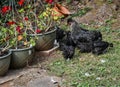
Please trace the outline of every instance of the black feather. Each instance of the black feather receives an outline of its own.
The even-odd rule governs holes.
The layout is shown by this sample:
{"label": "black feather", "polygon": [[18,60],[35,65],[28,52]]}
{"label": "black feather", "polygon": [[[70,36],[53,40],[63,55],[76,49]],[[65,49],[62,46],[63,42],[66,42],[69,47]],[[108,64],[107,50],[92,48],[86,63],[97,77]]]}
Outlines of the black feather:
{"label": "black feather", "polygon": [[106,52],[108,47],[113,47],[113,44],[111,43],[109,43],[105,41],[95,41],[93,45],[94,47],[92,51],[93,54],[98,54],[96,55],[102,54]]}
{"label": "black feather", "polygon": [[72,59],[74,55],[75,51],[75,47],[71,45],[67,45],[63,43],[60,44],[60,45],[62,53],[65,59]]}
{"label": "black feather", "polygon": [[65,37],[66,33],[63,29],[60,29],[60,28],[56,26],[56,38],[57,42],[59,42]]}

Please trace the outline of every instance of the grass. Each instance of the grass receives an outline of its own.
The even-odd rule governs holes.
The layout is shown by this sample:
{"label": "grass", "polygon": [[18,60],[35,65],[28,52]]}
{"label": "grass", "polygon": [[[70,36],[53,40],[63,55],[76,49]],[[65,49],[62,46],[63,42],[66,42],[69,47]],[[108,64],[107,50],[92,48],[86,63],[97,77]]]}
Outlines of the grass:
{"label": "grass", "polygon": [[[49,63],[47,67],[49,70],[48,72],[63,78],[66,80],[62,83],[68,87],[120,87],[120,29],[114,30],[116,29],[111,29],[110,26],[104,26],[106,27],[101,27],[98,29],[102,32],[103,36],[103,40],[110,42],[111,42],[115,45],[114,46],[113,48],[109,48],[107,53],[97,56],[98,55],[94,55],[91,53],[80,53],[78,49],[77,48],[73,59],[69,61],[65,61],[63,57],[62,56],[58,56],[60,57],[55,59],[50,63]],[[57,55],[61,55],[61,52],[58,51]]]}
{"label": "grass", "polygon": [[92,8],[86,7],[82,9],[81,9],[75,14],[70,15],[73,17],[80,16],[82,16],[86,14],[86,13],[92,10]]}

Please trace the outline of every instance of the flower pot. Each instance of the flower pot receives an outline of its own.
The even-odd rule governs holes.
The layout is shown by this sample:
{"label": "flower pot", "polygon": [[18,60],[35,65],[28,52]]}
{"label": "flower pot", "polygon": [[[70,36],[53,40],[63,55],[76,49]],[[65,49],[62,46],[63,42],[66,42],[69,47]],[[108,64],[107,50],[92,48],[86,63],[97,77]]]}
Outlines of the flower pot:
{"label": "flower pot", "polygon": [[44,33],[36,34],[31,34],[27,35],[30,37],[34,37],[37,36],[38,38],[36,41],[35,49],[39,51],[43,51],[48,50],[54,47],[54,42],[56,38],[56,29],[49,31],[43,34]]}
{"label": "flower pot", "polygon": [[34,56],[35,52],[34,47],[28,47],[30,48],[16,49],[11,49],[12,53],[11,63],[10,67],[13,68],[15,68],[16,69],[25,67],[27,64],[28,62],[29,64],[32,60]]}
{"label": "flower pot", "polygon": [[6,55],[0,56],[0,76],[2,76],[6,74],[8,70],[10,65],[11,55],[11,51],[8,51],[8,53]]}

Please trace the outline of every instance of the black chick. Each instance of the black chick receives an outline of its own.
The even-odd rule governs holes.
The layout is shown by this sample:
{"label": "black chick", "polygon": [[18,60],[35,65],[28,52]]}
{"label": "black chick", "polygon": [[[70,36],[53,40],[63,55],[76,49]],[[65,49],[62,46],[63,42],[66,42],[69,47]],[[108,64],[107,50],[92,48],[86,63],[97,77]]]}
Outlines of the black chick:
{"label": "black chick", "polygon": [[71,19],[71,18],[67,20],[67,22],[70,26],[71,30],[71,35],[73,39],[76,44],[79,42],[77,41],[82,42],[89,42],[93,41],[102,40],[102,34],[98,31],[94,31],[90,30],[92,31],[84,29],[80,27],[78,23],[74,20]]}
{"label": "black chick", "polygon": [[111,43],[109,43],[105,41],[95,41],[93,45],[94,47],[92,51],[92,53],[98,55],[102,54],[106,52],[108,47],[113,47],[113,44]]}
{"label": "black chick", "polygon": [[65,43],[61,43],[60,45],[63,56],[65,59],[72,59],[74,55],[75,51],[75,47],[71,45],[66,45]]}
{"label": "black chick", "polygon": [[59,42],[65,37],[66,33],[65,31],[61,29],[57,26],[55,27],[56,29],[56,38],[57,42]]}

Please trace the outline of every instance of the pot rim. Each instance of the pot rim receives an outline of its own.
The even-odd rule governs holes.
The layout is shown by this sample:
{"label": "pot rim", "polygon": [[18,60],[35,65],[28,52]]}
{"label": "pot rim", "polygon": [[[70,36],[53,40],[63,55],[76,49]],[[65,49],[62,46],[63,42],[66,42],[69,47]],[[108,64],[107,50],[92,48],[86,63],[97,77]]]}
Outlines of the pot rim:
{"label": "pot rim", "polygon": [[16,51],[21,51],[30,49],[34,47],[35,46],[30,46],[30,47],[17,49],[11,49],[9,50],[13,52]]}
{"label": "pot rim", "polygon": [[[6,55],[2,56],[0,56],[0,59],[3,59],[8,56],[12,54],[11,50],[8,50],[8,53]],[[2,49],[1,47],[0,49]]]}
{"label": "pot rim", "polygon": [[55,29],[52,30],[44,33],[36,34],[29,34],[27,35],[34,36],[39,35],[40,36],[49,34],[54,32],[55,31],[57,30]]}

